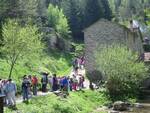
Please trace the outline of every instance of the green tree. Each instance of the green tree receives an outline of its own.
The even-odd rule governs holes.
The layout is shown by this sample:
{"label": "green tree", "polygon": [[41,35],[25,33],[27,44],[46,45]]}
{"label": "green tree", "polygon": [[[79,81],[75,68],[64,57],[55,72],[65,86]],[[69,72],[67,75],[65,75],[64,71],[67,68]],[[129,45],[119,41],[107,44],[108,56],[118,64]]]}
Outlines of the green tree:
{"label": "green tree", "polygon": [[49,6],[47,10],[47,14],[49,25],[53,28],[54,28],[55,31],[63,38],[68,38],[70,33],[70,30],[67,19],[63,13],[63,10],[58,8],[58,6],[54,6],[51,4],[49,4]]}
{"label": "green tree", "polygon": [[[2,43],[3,39],[1,35],[2,35],[2,25],[8,17],[9,18],[16,18],[22,20],[25,24],[26,22],[27,21],[29,17],[33,19],[34,21],[33,17],[37,16],[37,10],[38,0],[1,0],[0,3],[0,39]],[[0,44],[1,46],[1,42]]]}
{"label": "green tree", "polygon": [[103,11],[101,2],[100,2],[97,0],[86,0],[85,10],[84,15],[85,15],[84,18],[85,27],[86,27],[92,24],[98,20],[102,17],[103,17]]}
{"label": "green tree", "polygon": [[101,0],[102,6],[103,6],[103,10],[104,18],[110,20],[112,19],[112,12],[110,8],[108,0]]}
{"label": "green tree", "polygon": [[64,0],[63,2],[62,0],[61,6],[66,16],[67,16],[68,22],[70,26],[71,32],[72,30],[72,34],[74,38],[74,39],[78,38],[78,36],[81,32],[83,28],[83,11],[80,6],[80,2],[81,4],[80,0]]}
{"label": "green tree", "polygon": [[1,19],[6,18],[14,18],[23,17],[25,18],[29,16],[35,16],[37,13],[37,7],[38,3],[37,5],[38,1],[37,3],[38,0],[2,0],[0,3],[0,17]]}
{"label": "green tree", "polygon": [[133,53],[130,49],[129,51],[125,46],[116,45],[112,45],[114,46],[107,46],[109,47],[104,46],[102,50],[102,48],[97,49],[97,50],[95,53],[96,60],[98,68],[103,74],[106,81],[106,87],[108,90],[110,94],[110,95],[114,97],[119,95],[123,97],[124,96],[134,95],[134,94],[138,93],[140,87],[140,83],[144,80],[147,74],[147,72],[146,74],[147,69],[144,64],[144,63],[139,61],[138,59],[138,55]]}
{"label": "green tree", "polygon": [[19,25],[17,21],[13,20],[9,20],[6,24],[3,25],[3,32],[2,34],[4,38],[3,44],[4,42],[4,46],[2,46],[2,50],[1,48],[3,54],[6,58],[10,66],[10,69],[9,78],[11,78],[13,70],[18,59],[32,55],[35,53],[39,52],[41,50],[42,46],[40,39],[40,35],[41,36],[38,32],[38,30],[35,26],[27,25],[23,27]]}

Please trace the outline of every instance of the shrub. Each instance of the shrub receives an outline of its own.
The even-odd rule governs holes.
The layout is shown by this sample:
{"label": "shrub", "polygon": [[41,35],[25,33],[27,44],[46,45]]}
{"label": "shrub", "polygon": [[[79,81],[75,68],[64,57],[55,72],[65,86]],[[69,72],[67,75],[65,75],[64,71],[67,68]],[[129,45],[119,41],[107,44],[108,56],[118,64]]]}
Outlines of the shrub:
{"label": "shrub", "polygon": [[138,55],[125,47],[126,46],[117,45],[114,45],[105,47],[104,45],[103,49],[99,47],[95,53],[96,60],[98,68],[104,75],[104,77],[106,80],[105,84],[108,91],[110,95],[114,97],[119,96],[121,97],[134,95],[138,93],[138,89],[140,88],[140,84],[146,76],[147,74],[147,69],[144,64],[144,63],[138,60]]}

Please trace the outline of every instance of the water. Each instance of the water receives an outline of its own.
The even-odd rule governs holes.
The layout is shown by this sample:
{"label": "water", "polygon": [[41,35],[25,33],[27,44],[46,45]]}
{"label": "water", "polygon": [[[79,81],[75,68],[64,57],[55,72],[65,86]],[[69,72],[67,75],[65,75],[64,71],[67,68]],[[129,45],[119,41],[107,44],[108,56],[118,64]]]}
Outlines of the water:
{"label": "water", "polygon": [[142,108],[131,108],[131,111],[123,112],[121,113],[150,113],[150,106],[145,106]]}
{"label": "water", "polygon": [[145,100],[139,101],[140,103],[138,107],[131,108],[131,110],[127,112],[122,112],[125,113],[150,113],[150,99]]}
{"label": "water", "polygon": [[[150,113],[150,99],[148,99],[146,100],[139,101],[139,104],[134,105],[137,107],[131,107],[130,110],[121,112],[115,112],[118,113]],[[112,113],[109,111],[112,111],[112,109],[108,109],[107,107],[102,107],[97,109],[93,112],[91,113],[102,113],[100,112],[108,113]]]}

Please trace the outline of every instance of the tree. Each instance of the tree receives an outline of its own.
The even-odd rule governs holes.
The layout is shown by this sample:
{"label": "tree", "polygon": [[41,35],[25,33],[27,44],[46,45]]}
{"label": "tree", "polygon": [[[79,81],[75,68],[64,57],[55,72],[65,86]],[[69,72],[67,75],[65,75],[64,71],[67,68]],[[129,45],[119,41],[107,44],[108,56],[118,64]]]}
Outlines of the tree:
{"label": "tree", "polygon": [[8,64],[9,62],[10,68],[9,78],[11,78],[13,70],[19,58],[21,58],[29,56],[37,52],[39,52],[40,49],[41,51],[42,45],[40,40],[40,36],[42,36],[38,33],[38,29],[35,26],[27,25],[23,27],[19,25],[17,21],[15,20],[10,20],[5,24],[3,26],[3,30],[2,28],[3,33],[2,34],[4,38],[4,42],[3,40],[4,45],[1,50],[2,50],[3,55],[6,57]]}
{"label": "tree", "polygon": [[103,13],[102,9],[103,11],[101,4],[102,6],[101,2],[100,2],[97,0],[86,0],[85,10],[84,15],[85,15],[84,18],[85,27],[86,27],[92,24],[98,20],[102,17],[103,17]]}
{"label": "tree", "polygon": [[104,18],[110,20],[112,19],[112,12],[110,8],[108,0],[101,0],[102,6],[103,6],[103,10]]}
{"label": "tree", "polygon": [[71,32],[72,30],[72,34],[74,38],[74,39],[79,38],[79,34],[80,34],[83,28],[83,12],[80,6],[80,3],[82,3],[78,0],[64,0],[63,2],[62,0],[61,6],[64,12],[64,13],[66,16],[68,20],[68,22],[70,26]]}
{"label": "tree", "polygon": [[38,3],[37,5],[38,1],[37,3],[38,0],[2,0],[0,3],[0,17],[1,19],[6,18],[16,18],[21,17],[25,18],[29,16],[35,16],[37,13],[37,7]]}
{"label": "tree", "polygon": [[114,45],[110,46],[103,46],[103,47],[96,50],[95,55],[96,61],[98,68],[98,70],[102,72],[106,81],[106,87],[108,90],[111,96],[115,97],[119,95],[123,97],[126,96],[133,95],[138,93],[140,87],[140,83],[144,80],[147,74],[147,69],[144,64],[144,63],[139,61],[138,59],[138,55],[133,53],[132,51],[128,49],[124,46],[118,45]]}
{"label": "tree", "polygon": [[47,10],[47,14],[49,25],[53,28],[54,28],[55,31],[63,38],[68,38],[69,36],[70,31],[68,30],[70,29],[68,23],[67,19],[63,13],[63,10],[58,8],[58,6],[54,6],[51,4],[49,4],[49,6]]}
{"label": "tree", "polygon": [[[3,39],[1,35],[2,35],[2,25],[5,21],[6,20],[8,19],[6,18],[16,18],[21,20],[25,23],[29,17],[33,19],[34,21],[33,17],[37,16],[37,7],[38,3],[37,1],[39,0],[1,0],[0,3],[0,40],[2,43]],[[1,42],[0,44],[1,46]]]}

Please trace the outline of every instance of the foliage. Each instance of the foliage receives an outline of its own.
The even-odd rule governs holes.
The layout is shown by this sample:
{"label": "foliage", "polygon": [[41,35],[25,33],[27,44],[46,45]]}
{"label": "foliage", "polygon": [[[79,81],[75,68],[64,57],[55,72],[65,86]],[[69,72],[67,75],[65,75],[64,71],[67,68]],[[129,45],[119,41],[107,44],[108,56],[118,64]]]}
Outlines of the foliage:
{"label": "foliage", "polygon": [[138,55],[129,50],[125,47],[120,45],[114,45],[110,46],[104,46],[103,49],[99,47],[95,53],[96,61],[98,66],[98,70],[99,70],[105,75],[104,77],[106,80],[106,87],[108,90],[110,94],[110,95],[115,97],[119,95],[122,97],[132,95],[137,94],[139,90],[138,89],[140,88],[140,84],[144,79],[146,77],[147,73],[146,74],[147,69],[144,64],[144,63],[139,61],[138,59]]}
{"label": "foliage", "polygon": [[[68,98],[66,99],[62,99],[58,97],[53,94],[50,95],[37,98],[36,97],[31,100],[28,105],[23,103],[22,104],[18,104],[17,107],[19,112],[21,112],[25,113],[27,109],[29,113],[85,113],[92,112],[95,108],[101,106],[99,105],[104,105],[104,104],[109,102],[108,98],[104,93],[100,93],[95,91],[91,91],[87,90],[88,91],[75,92],[71,92]],[[11,110],[6,108],[5,111],[5,113],[15,113],[15,111],[11,111]]]}
{"label": "foliage", "polygon": [[85,25],[86,27],[92,24],[101,18],[103,14],[101,5],[100,4],[98,0],[93,0],[95,1],[91,0],[87,0],[86,2],[85,11],[85,15],[84,19]]}
{"label": "foliage", "polygon": [[9,20],[6,24],[3,25],[3,32],[4,42],[3,40],[4,46],[2,46],[2,52],[3,54],[6,58],[10,66],[10,71],[9,78],[10,78],[14,67],[19,58],[23,58],[25,56],[27,57],[32,55],[33,58],[34,53],[35,53],[39,52],[42,48],[42,45],[40,39],[40,33],[39,35],[38,30],[35,26],[27,25],[25,27],[21,27],[17,22],[18,21],[13,20]]}
{"label": "foliage", "polygon": [[82,56],[84,53],[84,44],[82,43],[72,43],[72,45],[74,49],[74,52],[73,50],[71,54],[75,56]]}
{"label": "foliage", "polygon": [[101,0],[102,5],[103,9],[104,18],[108,19],[109,20],[113,19],[112,18],[112,12],[110,8],[108,0]]}
{"label": "foliage", "polygon": [[[47,22],[47,17],[49,18],[50,19],[49,24],[54,26],[55,24],[55,27],[54,27],[61,36],[67,38],[68,36],[68,32],[70,35],[70,29],[71,31],[73,36],[75,40],[83,40],[83,36],[81,34],[83,30],[86,26],[84,25],[88,25],[88,26],[94,23],[96,17],[96,20],[100,19],[99,17],[105,18],[110,20],[111,14],[111,13],[109,6],[109,2],[108,4],[107,0],[99,0],[91,1],[91,5],[89,2],[89,5],[87,4],[89,0],[42,0],[44,1],[38,0],[1,0],[0,5],[0,24],[6,21],[5,20],[5,19],[12,18],[17,18],[26,23],[26,21],[29,17],[33,20],[34,24],[41,25],[44,27],[48,27]],[[57,24],[53,23],[54,19],[52,22],[51,17],[52,15],[58,17],[59,15],[59,18],[56,18]],[[94,10],[95,8],[95,15],[91,12],[90,11]],[[51,7],[49,7],[49,11],[47,11],[47,9],[50,3],[51,5]],[[47,16],[47,14],[47,12],[53,13],[52,14],[48,14],[50,16]],[[41,22],[37,21],[37,20],[41,19]],[[52,4],[54,5],[52,8]],[[62,8],[63,10],[63,11],[61,10]],[[95,4],[98,3],[100,4]],[[94,9],[91,8],[93,7]],[[100,12],[102,13],[97,13]],[[68,18],[68,23],[67,21]],[[91,14],[91,18],[90,16]],[[1,29],[1,25],[0,27]]]}
{"label": "foliage", "polygon": [[12,18],[23,17],[25,18],[30,16],[34,16],[38,13],[36,13],[37,7],[37,0],[25,0],[27,1],[21,0],[1,0],[0,3],[0,17],[1,19],[6,18]]}
{"label": "foliage", "polygon": [[120,21],[126,21],[126,19],[131,19],[136,18],[136,19],[144,21],[143,18],[144,20],[144,10],[148,8],[149,8],[150,4],[149,0],[109,0],[110,5],[113,12],[115,16],[115,18],[119,20]]}
{"label": "foliage", "polygon": [[74,40],[75,38],[79,38],[78,35],[79,34],[80,34],[83,28],[83,10],[80,8],[84,6],[81,6],[81,1],[79,0],[64,0],[63,2],[62,0],[61,6],[64,12],[67,17],[72,33],[73,37],[74,35]]}
{"label": "foliage", "polygon": [[58,32],[60,36],[64,38],[68,38],[69,36],[70,30],[69,32],[69,27],[67,19],[63,13],[62,9],[59,9],[58,6],[54,6],[51,4],[49,4],[49,6],[47,10],[47,14],[49,23],[51,27],[52,27],[56,30],[57,34]]}

